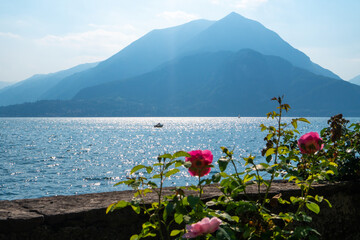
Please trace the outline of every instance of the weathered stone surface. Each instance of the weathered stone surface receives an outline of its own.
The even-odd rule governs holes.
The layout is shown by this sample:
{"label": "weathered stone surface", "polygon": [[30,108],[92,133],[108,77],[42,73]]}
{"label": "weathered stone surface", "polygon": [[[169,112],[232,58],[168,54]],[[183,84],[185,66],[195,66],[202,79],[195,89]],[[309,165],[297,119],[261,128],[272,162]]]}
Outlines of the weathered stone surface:
{"label": "weathered stone surface", "polygon": [[[129,207],[110,214],[105,214],[106,208],[112,203],[122,200],[128,201],[132,199],[134,191],[123,191],[119,192],[112,192],[71,196],[61,196],[9,201],[0,201],[0,240],[17,239],[128,239],[131,235],[140,231],[141,225],[146,219],[144,216],[138,215]],[[314,217],[313,226],[321,232],[324,239],[360,239],[360,229],[358,225],[360,221],[360,191],[360,182],[346,182],[334,184],[321,184],[315,185],[311,193],[325,196],[334,206],[330,209],[324,201],[321,205],[321,211],[319,215]],[[270,196],[281,193],[284,198],[300,194],[299,188],[294,184],[278,181],[273,184],[270,192]],[[216,185],[205,186],[203,198],[208,200],[222,194]],[[247,192],[250,197],[258,197],[257,185],[252,185],[247,188]],[[157,195],[148,193],[146,201],[149,203],[156,201]],[[172,193],[173,188],[166,188],[163,194]],[[184,191],[189,195],[189,191]]]}
{"label": "weathered stone surface", "polygon": [[32,211],[24,207],[13,201],[0,201],[0,232],[15,232],[20,230],[22,231],[26,231],[30,230],[35,227],[41,225],[44,221],[44,216],[40,214],[39,215],[36,211]]}

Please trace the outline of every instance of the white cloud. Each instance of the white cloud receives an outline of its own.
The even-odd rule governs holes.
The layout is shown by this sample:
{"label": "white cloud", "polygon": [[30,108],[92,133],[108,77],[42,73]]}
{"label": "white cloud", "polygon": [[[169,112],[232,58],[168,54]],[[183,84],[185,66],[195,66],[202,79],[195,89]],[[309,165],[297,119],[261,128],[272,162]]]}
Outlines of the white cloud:
{"label": "white cloud", "polygon": [[57,46],[71,48],[76,48],[77,51],[92,52],[96,49],[96,52],[103,52],[102,56],[103,55],[112,52],[120,50],[138,38],[135,34],[127,34],[117,31],[112,31],[101,29],[97,29],[85,32],[68,34],[63,36],[52,35],[48,35],[35,41],[40,45]]}
{"label": "white cloud", "polygon": [[188,13],[181,11],[165,11],[157,15],[160,17],[162,17],[166,19],[167,20],[182,20],[189,21],[197,19],[201,18],[200,17],[196,15]]}
{"label": "white cloud", "polygon": [[20,38],[21,38],[19,35],[8,32],[0,32],[0,37],[15,38],[19,39]]}

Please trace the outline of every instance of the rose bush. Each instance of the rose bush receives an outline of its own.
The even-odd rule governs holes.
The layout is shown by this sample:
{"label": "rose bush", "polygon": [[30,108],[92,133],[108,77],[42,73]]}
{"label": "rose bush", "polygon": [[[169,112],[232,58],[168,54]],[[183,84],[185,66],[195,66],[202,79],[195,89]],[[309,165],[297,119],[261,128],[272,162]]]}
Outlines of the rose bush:
{"label": "rose bush", "polygon": [[[276,120],[276,127],[261,125],[261,131],[268,131],[265,137],[266,145],[262,152],[263,158],[258,159],[254,156],[236,158],[233,151],[221,146],[224,155],[217,162],[220,172],[213,174],[209,179],[201,179],[210,173],[212,167],[213,155],[209,150],[196,150],[188,152],[180,151],[173,154],[164,154],[157,157],[158,161],[151,166],[139,165],[132,168],[130,175],[140,170],[147,172],[142,176],[132,177],[115,185],[126,184],[135,190],[134,199],[130,202],[120,201],[109,206],[107,212],[124,207],[131,206],[137,214],[143,213],[148,215],[148,221],[143,224],[141,232],[132,236],[131,240],[153,237],[157,239],[178,239],[184,238],[219,239],[317,239],[320,234],[309,225],[312,219],[308,212],[320,213],[320,203],[325,202],[332,206],[324,197],[309,194],[313,184],[319,181],[330,180],[338,171],[337,159],[343,159],[352,156],[356,161],[360,147],[360,124],[355,125],[353,131],[345,131],[345,136],[339,134],[339,126],[335,132],[331,128],[323,132],[324,143],[317,132],[310,132],[298,138],[298,122],[310,123],[307,119],[303,118],[292,119],[290,123],[282,123],[282,115],[290,109],[290,105],[282,103],[282,97],[271,99],[278,102],[278,112],[269,112],[266,117]],[[187,187],[177,187],[172,195],[163,196],[163,183],[173,175],[179,173],[184,166],[192,176],[198,177],[198,184]],[[300,194],[283,199],[281,194],[270,196],[269,192],[274,180],[282,178],[299,186]],[[204,184],[216,183],[223,194],[217,198],[204,202],[201,196]],[[144,200],[149,192],[155,192],[158,196],[157,201],[148,206]],[[247,188],[251,185],[255,185],[259,197],[255,200],[247,195]],[[279,212],[275,209],[281,205],[288,211]],[[228,164],[232,165],[232,173],[226,173]],[[194,190],[199,194],[190,194]]]}

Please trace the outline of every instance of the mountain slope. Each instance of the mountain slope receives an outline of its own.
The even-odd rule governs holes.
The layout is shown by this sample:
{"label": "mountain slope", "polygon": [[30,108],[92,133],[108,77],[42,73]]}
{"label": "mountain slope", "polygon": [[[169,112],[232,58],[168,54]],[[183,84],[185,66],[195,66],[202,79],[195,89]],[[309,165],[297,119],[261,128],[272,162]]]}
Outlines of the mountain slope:
{"label": "mountain slope", "polygon": [[35,75],[27,79],[10,86],[0,90],[0,106],[2,106],[27,102],[33,102],[38,100],[43,99],[43,94],[62,80],[66,77],[70,76],[79,72],[95,67],[99,63],[90,63],[86,64],[82,64],[66,70],[60,71],[55,73],[45,74],[41,74]]}
{"label": "mountain slope", "polygon": [[269,111],[273,110],[274,104],[269,100],[273,97],[285,95],[285,101],[291,105],[292,109],[289,114],[299,116],[327,116],[342,113],[346,116],[360,116],[360,87],[342,80],[321,76],[300,68],[293,66],[290,62],[279,57],[264,55],[249,49],[244,49],[235,53],[228,51],[195,54],[190,56],[180,57],[169,62],[156,70],[131,78],[110,82],[81,90],[72,100],[64,101],[43,101],[35,103],[10,106],[0,108],[0,116],[236,116],[240,114],[244,116],[262,116]]}
{"label": "mountain slope", "polygon": [[9,85],[11,85],[11,83],[7,82],[5,82],[1,81],[0,84],[0,89],[1,89]]}
{"label": "mountain slope", "polygon": [[276,33],[266,28],[261,23],[246,18],[236,13],[232,13],[224,18],[217,21],[186,44],[184,51],[188,52],[211,51],[218,51],[222,50],[237,51],[241,49],[252,49],[266,55],[272,55],[281,57],[291,62],[295,66],[305,69],[317,74],[335,78],[340,78],[330,71],[320,67],[320,66],[311,62],[309,57],[286,42]]}
{"label": "mountain slope", "polygon": [[237,51],[241,49],[248,48],[258,51],[264,54],[279,56],[288,60],[294,65],[308,70],[317,74],[338,78],[335,74],[311,62],[309,58],[303,53],[290,46],[275,33],[257,22],[243,17],[236,13],[232,13],[225,17],[215,22],[203,20],[199,20],[175,27],[159,30],[154,30],[131,44],[110,58],[100,63],[97,67],[77,75],[66,78],[60,82],[45,94],[45,99],[70,99],[81,89],[103,83],[136,76],[150,71],[172,59],[177,57],[190,55],[194,53],[214,51]]}
{"label": "mountain slope", "polygon": [[260,116],[271,109],[270,98],[284,94],[287,100],[295,109],[294,113],[310,115],[329,115],[339,113],[360,115],[360,87],[354,85],[342,80],[321,76],[294,66],[289,62],[279,57],[263,55],[252,50],[244,49],[236,53],[230,52],[202,53],[177,59],[168,63],[160,69],[134,78],[112,82],[84,89],[75,96],[74,100],[119,99],[126,101],[133,101],[150,104],[161,112],[165,112],[169,115],[190,116],[233,116],[239,114],[253,116]]}
{"label": "mountain slope", "polygon": [[359,75],[355,77],[348,81],[350,82],[357,85],[360,85],[360,75]]}
{"label": "mountain slope", "polygon": [[153,30],[108,59],[102,62],[95,68],[84,72],[78,75],[69,77],[65,79],[45,94],[45,99],[69,99],[75,95],[82,88],[95,85],[106,82],[134,76],[150,71],[162,63],[178,56],[180,51],[177,49],[190,39],[213,23],[212,21],[204,20],[196,20],[185,24],[160,30]]}

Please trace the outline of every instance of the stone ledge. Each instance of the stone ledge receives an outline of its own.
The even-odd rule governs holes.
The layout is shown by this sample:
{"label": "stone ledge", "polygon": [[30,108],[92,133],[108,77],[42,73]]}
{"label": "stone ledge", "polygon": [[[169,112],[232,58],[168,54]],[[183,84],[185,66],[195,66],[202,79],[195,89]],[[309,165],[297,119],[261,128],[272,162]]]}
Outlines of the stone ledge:
{"label": "stone ledge", "polygon": [[[112,203],[122,200],[129,201],[133,195],[134,191],[118,191],[93,194],[88,194],[69,196],[46,197],[34,199],[27,199],[8,201],[0,201],[0,239],[62,239],[72,235],[71,239],[107,239],[128,239],[131,234],[138,232],[144,218],[134,213],[129,207],[107,215],[104,210]],[[339,236],[343,239],[357,239],[355,238],[346,238],[346,236],[355,236],[360,238],[359,230],[355,225],[360,222],[360,195],[359,190],[360,182],[342,182],[334,184],[319,184],[314,187],[312,194],[322,195],[329,199],[334,207],[330,209],[324,204],[319,215],[313,220],[316,227],[323,235],[332,237],[327,239],[337,239],[333,236]],[[299,194],[299,188],[294,184],[280,181],[273,183],[270,194],[274,195],[281,192],[284,198]],[[219,196],[220,192],[216,185],[209,185],[204,188],[203,199],[209,199]],[[257,190],[255,184],[247,188],[248,195],[257,197]],[[156,200],[156,194],[148,194],[146,201],[150,203]],[[164,194],[172,192],[173,188],[165,188]],[[330,229],[337,232],[329,234]]]}

